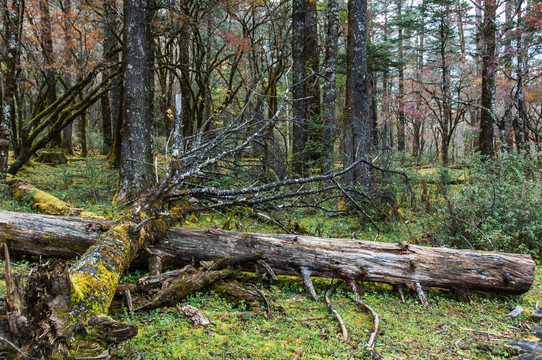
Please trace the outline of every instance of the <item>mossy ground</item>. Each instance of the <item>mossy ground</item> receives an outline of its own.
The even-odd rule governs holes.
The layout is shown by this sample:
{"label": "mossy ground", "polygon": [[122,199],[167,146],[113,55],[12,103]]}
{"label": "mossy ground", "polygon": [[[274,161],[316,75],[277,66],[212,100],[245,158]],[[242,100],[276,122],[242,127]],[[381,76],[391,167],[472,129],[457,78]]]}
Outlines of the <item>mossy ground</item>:
{"label": "mossy ground", "polygon": [[[347,288],[341,286],[332,298],[335,307],[343,317],[350,334],[351,344],[347,345],[341,339],[338,326],[323,301],[323,294],[329,285],[329,279],[316,279],[315,284],[321,300],[317,303],[310,299],[300,279],[282,276],[277,285],[269,286],[258,285],[272,301],[273,316],[243,316],[244,306],[229,303],[212,292],[197,292],[184,302],[201,309],[215,324],[206,328],[194,327],[173,307],[149,312],[130,314],[124,309],[117,315],[121,320],[135,322],[139,328],[138,336],[115,349],[117,358],[125,358],[134,350],[146,353],[149,359],[290,359],[301,353],[300,359],[347,359],[364,358],[363,346],[370,332],[372,320],[368,313],[353,302]],[[529,316],[529,312],[542,305],[542,268],[537,266],[535,284],[529,293],[518,296],[475,293],[469,303],[458,302],[446,291],[428,288],[429,308],[425,310],[412,294],[407,294],[406,304],[401,303],[398,293],[386,285],[364,284],[364,300],[380,314],[382,329],[375,348],[387,359],[505,359],[513,357],[513,351],[505,345],[512,339],[526,337],[529,328],[535,325]],[[71,159],[67,165],[52,166],[37,164],[26,168],[18,175],[35,186],[50,193],[71,204],[111,218],[119,212],[109,204],[117,184],[116,171],[109,169],[103,157],[91,157],[87,159]],[[280,220],[289,225],[297,223],[314,235],[337,237],[351,237],[354,233],[358,239],[373,240],[378,231],[355,217],[328,217],[315,214],[292,214]],[[246,210],[236,210],[234,219],[230,214],[203,213],[187,217],[183,226],[220,227],[242,231],[277,232],[277,228]],[[407,226],[400,213],[395,219],[397,227],[380,222],[379,241],[415,240],[419,235],[411,224]],[[7,188],[0,190],[0,208],[19,211],[32,211],[23,201],[13,201]],[[527,312],[514,319],[502,320],[515,305],[521,305]],[[124,281],[137,279],[142,274],[136,273],[124,277]],[[424,176],[431,176],[431,170],[425,170]],[[248,275],[247,281],[255,280]]]}

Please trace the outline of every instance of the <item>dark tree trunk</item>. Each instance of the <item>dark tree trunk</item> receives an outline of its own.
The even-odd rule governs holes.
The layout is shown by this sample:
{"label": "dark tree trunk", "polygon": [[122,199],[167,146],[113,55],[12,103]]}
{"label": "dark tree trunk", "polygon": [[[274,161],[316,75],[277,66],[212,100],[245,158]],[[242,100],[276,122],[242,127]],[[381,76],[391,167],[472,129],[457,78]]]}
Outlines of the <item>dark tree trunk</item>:
{"label": "dark tree trunk", "polygon": [[188,137],[195,134],[195,121],[193,114],[191,102],[192,92],[190,84],[190,74],[189,70],[190,64],[190,55],[189,51],[190,45],[190,38],[187,24],[183,24],[179,37],[180,37],[180,50],[181,72],[181,77],[180,84],[182,99],[182,128],[184,137]]}
{"label": "dark tree trunk", "polygon": [[306,167],[307,157],[305,151],[307,136],[305,129],[306,121],[306,103],[305,99],[306,95],[304,82],[305,74],[304,47],[305,15],[305,0],[293,0],[292,17],[292,54],[293,64],[292,66],[293,88],[292,92],[293,96],[293,102],[292,106],[293,118],[292,170],[295,175],[302,176],[306,171]]}
{"label": "dark tree trunk", "polygon": [[338,31],[339,21],[338,0],[329,0],[327,8],[327,26],[326,45],[324,65],[324,76],[325,78],[323,100],[323,130],[322,132],[323,172],[329,172],[333,171],[334,161],[335,125],[336,91],[336,78],[338,47]]}
{"label": "dark tree trunk", "polygon": [[483,49],[482,54],[482,86],[481,103],[482,109],[480,127],[479,147],[481,155],[491,159],[494,155],[493,140],[493,126],[496,121],[494,113],[495,111],[495,76],[496,68],[495,57],[496,13],[497,4],[495,0],[484,0],[484,8],[482,36]]}
{"label": "dark tree trunk", "polygon": [[[107,91],[102,95],[101,100],[102,126],[102,135],[103,139],[102,154],[107,155],[111,150],[113,143],[113,121],[116,111],[112,111],[117,104],[113,104],[112,107],[110,96],[113,91]],[[105,61],[110,61],[115,59],[111,56],[116,43],[114,34],[115,24],[114,14],[109,0],[104,0],[104,9],[106,21],[104,22],[103,29],[104,42],[103,45],[103,57]]]}
{"label": "dark tree trunk", "polygon": [[[83,112],[79,118],[77,123],[78,127],[79,139],[81,149],[80,156],[85,158],[88,154],[88,147],[87,134],[88,120],[87,111]],[[80,97],[80,100],[82,100],[82,97]]]}
{"label": "dark tree trunk", "polygon": [[24,9],[24,1],[20,0],[14,0],[8,3],[7,0],[0,1],[3,32],[2,36],[4,49],[6,56],[3,57],[5,68],[2,72],[2,85],[3,95],[1,104],[2,104],[0,123],[0,181],[5,179],[8,168],[8,154],[10,142],[14,144],[14,150],[19,153],[17,134],[18,114],[16,101],[18,90],[18,69],[20,61],[20,32],[23,19]]}
{"label": "dark tree trunk", "polygon": [[151,31],[150,0],[127,0],[124,4],[124,24],[125,22],[123,61],[124,76],[123,93],[123,118],[121,152],[121,163],[119,187],[116,197],[117,202],[130,199],[144,191],[151,183],[153,174],[151,138],[152,120],[152,88],[154,84],[151,80],[152,69],[151,52],[152,36]]}
{"label": "dark tree trunk", "polygon": [[523,0],[518,0],[516,3],[517,25],[516,53],[517,53],[516,59],[517,93],[516,107],[517,109],[517,116],[514,120],[513,125],[516,142],[516,148],[518,152],[527,151],[529,150],[529,146],[527,136],[527,128],[526,124],[527,120],[527,116],[524,91],[524,78],[526,74],[526,67],[524,42],[521,27],[524,20],[522,13]]}
{"label": "dark tree trunk", "polygon": [[318,25],[317,2],[313,0],[305,0],[305,18],[303,54],[305,65],[306,83],[305,81],[306,95],[306,118],[307,122],[306,126],[307,142],[304,150],[307,156],[308,165],[312,167],[319,164],[322,155],[321,130],[321,123],[320,114],[321,110],[320,101],[319,51],[318,40]]}
{"label": "dark tree trunk", "polygon": [[[71,28],[70,23],[72,8],[72,4],[71,0],[63,0],[63,10],[62,14],[64,38],[64,61],[69,70],[64,75],[65,83],[68,85],[67,88],[71,87],[73,82],[70,71],[73,64],[72,58],[73,42],[71,34]],[[62,149],[68,154],[73,155],[73,127],[71,122],[62,130]]]}
{"label": "dark tree trunk", "polygon": [[[40,25],[42,53],[44,58],[45,66],[44,72],[47,97],[47,106],[52,104],[57,100],[56,87],[56,72],[54,69],[54,57],[52,35],[52,25],[50,13],[49,0],[38,0],[38,7],[40,11]],[[61,133],[59,132],[50,140],[49,145],[53,147],[61,147],[62,144]]]}
{"label": "dark tree trunk", "polygon": [[[398,68],[398,111],[397,134],[397,148],[399,152],[405,152],[405,130],[406,124],[404,96],[404,62],[403,39],[403,25],[399,23],[398,30],[398,59],[399,63]],[[402,23],[402,5],[403,1],[399,0],[397,3],[398,18]]]}
{"label": "dark tree trunk", "polygon": [[[346,92],[344,149],[345,153],[344,166],[345,168],[362,159],[368,160],[368,152],[370,145],[370,138],[368,121],[367,88],[366,70],[367,66],[367,41],[366,22],[367,4],[366,0],[348,0],[348,29],[347,52],[347,69]],[[370,182],[369,167],[364,164],[360,164],[352,171],[346,173],[343,180],[347,184],[358,182],[363,186],[368,187]]]}

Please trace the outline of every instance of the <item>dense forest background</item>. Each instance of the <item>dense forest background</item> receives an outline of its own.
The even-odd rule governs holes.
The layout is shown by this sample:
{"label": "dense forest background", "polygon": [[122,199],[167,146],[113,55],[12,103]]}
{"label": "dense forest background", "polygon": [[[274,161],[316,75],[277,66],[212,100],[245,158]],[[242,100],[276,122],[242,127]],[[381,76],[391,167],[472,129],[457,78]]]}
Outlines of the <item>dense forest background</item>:
{"label": "dense forest background", "polygon": [[[508,250],[521,248],[537,256],[540,231],[534,210],[539,204],[539,171],[542,134],[542,104],[540,96],[540,19],[542,4],[537,1],[360,1],[135,1],[2,1],[2,12],[0,174],[16,174],[34,156],[49,158],[51,148],[86,158],[90,150],[106,155],[112,167],[121,169],[115,201],[129,200],[154,184],[162,174],[172,175],[166,190],[178,197],[182,188],[218,208],[233,204],[233,197],[243,192],[231,190],[251,183],[249,194],[293,184],[284,179],[319,176],[328,183],[303,193],[303,200],[287,206],[320,209],[334,213],[351,209],[362,214],[373,228],[381,218],[397,221],[406,207],[435,214],[444,233],[426,235],[434,243]],[[410,168],[432,167],[439,181],[422,179],[409,184]],[[459,180],[450,175],[453,167],[464,169],[460,182],[470,185],[460,191],[446,191]],[[336,193],[323,200],[308,196],[334,189]],[[266,198],[268,210],[272,200],[291,199],[291,194]],[[430,201],[432,191],[444,196],[437,204]],[[341,185],[328,176],[338,171]],[[230,189],[228,194],[219,191],[217,186]],[[243,205],[257,206],[245,198]],[[496,234],[484,226],[497,227]],[[329,199],[340,199],[332,207]]]}
{"label": "dense forest background", "polygon": [[[3,210],[32,211],[99,219],[84,229],[101,234],[93,247],[76,250],[69,263],[38,264],[22,293],[11,276],[9,253],[5,252],[7,316],[16,351],[44,358],[71,353],[94,356],[118,343],[134,338],[116,350],[118,358],[140,358],[140,350],[164,358],[249,358],[253,344],[259,358],[298,358],[307,351],[317,358],[372,357],[375,336],[382,336],[382,353],[390,358],[499,358],[513,356],[503,341],[528,336],[530,317],[503,317],[508,305],[519,304],[536,312],[540,301],[542,178],[542,0],[417,0],[409,1],[325,0],[225,0],[0,0],[0,206],[6,243],[15,244],[14,226],[66,221],[34,215],[35,222]],[[189,234],[193,227],[208,228],[205,236],[218,241],[217,231],[241,231],[241,243],[250,231],[291,234],[294,246],[303,235],[340,238],[346,247],[358,239],[397,243],[389,252],[416,277],[422,269],[415,260],[403,261],[412,243],[437,247],[428,253],[472,254],[449,248],[523,253],[519,255],[473,252],[499,260],[466,279],[497,273],[501,294],[466,293],[465,289],[422,289],[440,284],[436,278],[401,283],[403,273],[375,281],[395,286],[362,283],[371,279],[362,267],[353,275],[334,258],[328,276],[350,281],[354,295],[374,316],[352,332],[357,340],[373,325],[374,339],[360,355],[353,343],[325,332],[330,323],[308,299],[295,300],[306,288],[314,301],[326,283],[316,265],[322,255],[298,265],[299,253],[271,264],[303,279],[282,276],[277,287],[271,265],[255,265],[257,275],[234,274],[266,303],[227,305],[217,285],[208,293],[188,291],[188,302],[214,314],[220,324],[211,331],[178,323],[179,308],[122,313],[110,319],[115,296],[139,292],[135,301],[151,308],[150,294],[169,289],[169,280],[148,287],[132,284],[142,272],[124,273],[139,253],[148,253],[151,276],[162,272],[161,253],[148,250],[173,227],[181,225]],[[336,290],[350,324],[360,320],[346,284]],[[234,271],[204,260],[191,276],[230,276]],[[525,272],[499,274],[506,258],[526,260]],[[277,308],[270,305],[259,286],[264,286],[258,266],[267,271],[266,290],[278,299]],[[526,295],[506,295],[517,291],[514,275],[534,287]],[[380,331],[369,303],[381,312],[390,332]],[[182,328],[180,340],[168,345],[172,323]],[[39,260],[25,253],[16,263],[22,268]],[[458,263],[472,272],[482,261]],[[394,268],[376,255],[374,265]],[[407,304],[389,310],[390,299]],[[333,281],[325,297],[326,303],[337,285]],[[254,329],[274,336],[254,338]],[[454,301],[473,299],[470,307]],[[41,247],[51,236],[38,236]],[[315,318],[296,316],[316,311]],[[241,321],[229,321],[227,316],[239,316]],[[269,323],[272,311],[281,314]],[[356,278],[367,291],[361,294]]]}

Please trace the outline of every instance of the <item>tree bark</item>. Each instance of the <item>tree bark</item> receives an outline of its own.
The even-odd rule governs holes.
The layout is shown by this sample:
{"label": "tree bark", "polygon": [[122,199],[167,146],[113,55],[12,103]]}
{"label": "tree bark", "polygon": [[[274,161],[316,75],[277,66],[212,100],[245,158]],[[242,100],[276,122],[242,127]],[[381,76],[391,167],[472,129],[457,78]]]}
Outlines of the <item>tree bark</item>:
{"label": "tree bark", "polygon": [[335,123],[336,93],[336,75],[338,56],[338,35],[339,19],[338,0],[329,0],[327,10],[327,24],[326,47],[324,66],[324,76],[325,78],[323,100],[323,128],[322,132],[323,156],[323,172],[329,172],[333,171],[334,161]]}
{"label": "tree bark", "polygon": [[20,64],[21,42],[21,27],[23,19],[24,9],[24,2],[16,0],[11,1],[3,0],[0,2],[1,8],[0,12],[2,20],[3,44],[6,56],[2,57],[5,68],[2,72],[2,86],[3,94],[0,90],[0,93],[3,97],[0,122],[0,180],[5,180],[8,168],[8,154],[10,142],[14,144],[14,149],[17,154],[20,150],[18,146],[19,142],[17,138],[17,124],[19,119],[17,117],[17,107],[21,105],[16,103],[18,88],[18,68]]}
{"label": "tree bark", "polygon": [[151,133],[152,121],[152,75],[151,46],[152,38],[151,29],[150,4],[149,0],[130,0],[124,2],[124,18],[125,22],[123,64],[124,69],[123,96],[123,116],[121,150],[121,163],[119,188],[115,197],[117,201],[123,201],[130,200],[148,188],[152,181],[153,172],[152,161],[152,137]]}
{"label": "tree bark", "polygon": [[305,0],[305,15],[304,38],[303,55],[304,59],[306,80],[305,84],[306,98],[306,131],[307,140],[304,151],[306,155],[310,167],[318,166],[322,156],[321,135],[321,123],[320,114],[321,110],[320,97],[319,57],[318,36],[318,19],[317,2],[313,0]]}
{"label": "tree bark", "polygon": [[293,0],[292,19],[292,58],[293,62],[292,69],[293,84],[292,89],[293,100],[292,109],[293,116],[292,171],[295,175],[302,176],[306,171],[306,163],[307,157],[304,151],[307,140],[307,135],[305,131],[306,117],[306,107],[304,78],[305,76],[304,49],[305,10],[304,0]]}
{"label": "tree bark", "polygon": [[493,127],[496,122],[495,113],[495,89],[496,85],[495,80],[496,64],[495,55],[496,45],[495,41],[496,31],[496,13],[497,5],[495,0],[484,0],[484,8],[482,36],[483,40],[482,63],[482,84],[481,103],[482,109],[480,127],[479,146],[481,155],[491,159],[494,155],[493,140]]}
{"label": "tree bark", "polygon": [[[348,0],[348,27],[347,50],[347,68],[346,91],[344,149],[345,154],[344,167],[346,168],[360,159],[368,159],[368,153],[370,146],[370,138],[368,121],[367,80],[366,76],[367,62],[367,4],[366,0]],[[363,186],[368,188],[370,183],[369,167],[364,164],[359,164],[356,169],[345,174],[343,181],[348,184],[358,181]]]}
{"label": "tree bark", "polygon": [[[535,262],[527,255],[425,247],[404,243],[384,243],[346,239],[334,239],[295,235],[242,233],[210,229],[175,228],[168,231],[165,236],[147,247],[148,251],[140,253],[139,261],[147,261],[149,254],[160,254],[164,265],[178,266],[198,260],[211,260],[236,257],[249,254],[261,254],[265,261],[277,274],[300,275],[303,268],[307,269],[312,276],[385,283],[394,285],[419,283],[420,285],[452,289],[463,289],[515,293],[522,293],[529,290],[534,280]],[[75,258],[116,223],[110,221],[30,214],[0,211],[0,235],[8,244],[10,251],[15,254],[39,255],[49,257]]]}

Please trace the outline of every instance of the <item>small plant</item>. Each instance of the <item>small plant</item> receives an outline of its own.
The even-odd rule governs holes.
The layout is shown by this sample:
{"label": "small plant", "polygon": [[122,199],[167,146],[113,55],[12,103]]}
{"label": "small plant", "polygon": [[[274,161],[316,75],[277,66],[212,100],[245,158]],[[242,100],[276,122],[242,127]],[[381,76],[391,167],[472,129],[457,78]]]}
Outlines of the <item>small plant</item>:
{"label": "small plant", "polygon": [[466,175],[466,183],[459,187],[449,186],[444,194],[444,201],[437,205],[436,214],[430,222],[436,236],[447,245],[457,247],[469,247],[477,249],[528,253],[538,259],[542,258],[540,243],[542,236],[542,220],[540,216],[542,205],[542,183],[540,177],[540,164],[516,154],[507,154],[492,162],[484,162],[476,158],[471,159]]}

